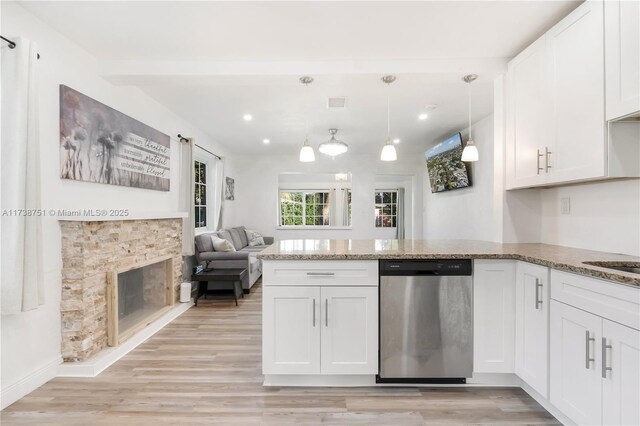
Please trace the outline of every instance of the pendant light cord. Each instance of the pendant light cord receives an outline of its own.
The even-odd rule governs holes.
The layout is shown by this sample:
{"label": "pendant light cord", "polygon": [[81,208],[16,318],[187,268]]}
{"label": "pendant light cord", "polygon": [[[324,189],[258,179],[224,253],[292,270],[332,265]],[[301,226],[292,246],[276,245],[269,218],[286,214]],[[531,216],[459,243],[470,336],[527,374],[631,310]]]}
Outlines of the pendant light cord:
{"label": "pendant light cord", "polygon": [[309,111],[310,107],[309,96],[309,91],[308,86],[309,88],[309,83],[305,83],[307,95],[306,96],[306,118],[305,128],[306,126],[305,135],[305,145],[309,144],[308,143],[309,125]]}
{"label": "pendant light cord", "polygon": [[389,88],[390,84],[388,83],[387,82],[388,87],[387,98],[387,131],[388,135],[387,143],[389,142],[390,138],[390,86]]}
{"label": "pendant light cord", "polygon": [[469,128],[469,132],[468,139],[470,140],[472,139],[471,130],[471,82],[468,82],[468,116]]}

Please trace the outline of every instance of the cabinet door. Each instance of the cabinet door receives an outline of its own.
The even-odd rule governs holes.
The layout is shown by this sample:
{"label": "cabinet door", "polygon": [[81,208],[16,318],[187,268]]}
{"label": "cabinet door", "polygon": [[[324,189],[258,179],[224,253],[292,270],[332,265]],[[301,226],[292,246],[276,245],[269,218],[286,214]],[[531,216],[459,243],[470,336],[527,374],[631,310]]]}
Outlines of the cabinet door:
{"label": "cabinet door", "polygon": [[600,372],[601,354],[602,318],[562,303],[552,300],[551,313],[550,370],[550,399],[551,403],[577,424],[601,424],[602,397],[602,384]]}
{"label": "cabinet door", "polygon": [[640,112],[640,2],[623,0],[609,0],[604,2],[605,28],[606,117],[607,121]]}
{"label": "cabinet door", "polygon": [[474,341],[474,373],[514,373],[515,321],[515,262],[508,260],[474,260],[473,289]]}
{"label": "cabinet door", "polygon": [[377,374],[378,367],[378,287],[321,287],[321,330],[321,346],[322,374]]}
{"label": "cabinet door", "polygon": [[278,287],[264,286],[263,293],[263,374],[320,374],[320,287]]}
{"label": "cabinet door", "polygon": [[526,49],[510,62],[508,66],[507,85],[507,125],[506,162],[507,188],[514,188],[538,185],[545,182],[546,176],[543,166],[544,159],[539,157],[540,150],[544,150],[546,122],[545,92],[546,88],[545,45],[545,40],[543,36]]}
{"label": "cabinet door", "polygon": [[640,425],[640,331],[604,319],[603,324],[603,340],[601,377],[603,377],[602,414],[602,423],[608,425]]}
{"label": "cabinet door", "polygon": [[546,398],[548,394],[548,331],[549,293],[548,268],[523,262],[518,262],[516,272],[516,349],[515,370],[519,377],[540,394]]}
{"label": "cabinet door", "polygon": [[586,1],[547,33],[547,44],[549,75],[549,129],[550,133],[548,149],[551,153],[545,158],[545,168],[549,169],[548,182],[561,182],[601,177],[605,175],[606,127],[604,108],[604,54],[603,1]]}

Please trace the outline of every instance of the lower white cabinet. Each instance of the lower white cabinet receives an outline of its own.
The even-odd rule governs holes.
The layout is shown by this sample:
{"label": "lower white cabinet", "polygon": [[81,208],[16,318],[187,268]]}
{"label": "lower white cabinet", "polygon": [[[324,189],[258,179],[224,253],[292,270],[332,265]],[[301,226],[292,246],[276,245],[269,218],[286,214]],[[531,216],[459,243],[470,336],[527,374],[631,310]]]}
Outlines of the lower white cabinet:
{"label": "lower white cabinet", "polygon": [[515,345],[515,373],[537,392],[544,397],[548,397],[548,359],[549,295],[549,268],[542,266],[518,261],[516,267],[515,325],[516,329],[515,334],[516,338]]}
{"label": "lower white cabinet", "polygon": [[515,260],[475,260],[473,269],[474,331],[474,373],[514,373],[515,317]]}
{"label": "lower white cabinet", "polygon": [[319,286],[265,286],[263,292],[263,375],[307,375],[376,374],[378,370],[378,293],[377,287]]}
{"label": "lower white cabinet", "polygon": [[557,301],[552,300],[550,353],[551,371],[550,401],[568,417],[578,424],[630,425],[640,425],[640,331],[627,327]]}

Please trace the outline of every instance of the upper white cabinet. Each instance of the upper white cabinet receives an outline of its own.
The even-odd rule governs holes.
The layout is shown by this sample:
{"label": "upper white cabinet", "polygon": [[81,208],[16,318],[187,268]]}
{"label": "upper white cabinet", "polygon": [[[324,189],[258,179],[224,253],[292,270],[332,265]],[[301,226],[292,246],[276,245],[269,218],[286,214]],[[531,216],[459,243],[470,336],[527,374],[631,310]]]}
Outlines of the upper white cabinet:
{"label": "upper white cabinet", "polygon": [[640,2],[627,0],[609,0],[604,2],[605,33],[606,109],[606,119],[611,120],[640,113]]}
{"label": "upper white cabinet", "polygon": [[517,262],[516,275],[515,313],[516,317],[515,326],[515,370],[516,374],[542,396],[546,398],[548,394],[548,352],[549,296],[549,268],[524,262]]}
{"label": "upper white cabinet", "polygon": [[[530,46],[514,58],[508,65],[506,100],[506,189],[541,186],[617,177],[637,177],[640,171],[636,161],[632,162],[628,158],[637,159],[640,154],[640,123],[636,122],[623,127],[616,123],[607,123],[605,115],[605,30],[604,1],[587,0]],[[637,97],[639,81],[625,61],[624,83],[619,84],[621,93],[618,97]],[[638,65],[637,42],[635,53],[627,52],[633,50],[632,34],[618,35],[626,52],[624,60]],[[636,17],[620,19],[628,27]],[[638,8],[637,1],[634,6],[622,5],[616,7],[623,9]]]}
{"label": "upper white cabinet", "polygon": [[474,373],[514,373],[515,325],[515,260],[474,260],[473,284],[474,346]]}
{"label": "upper white cabinet", "polygon": [[546,129],[545,125],[546,99],[544,91],[546,86],[545,77],[546,49],[544,37],[535,42],[509,63],[507,82],[509,88],[507,92],[507,139],[512,142],[506,145],[506,157],[514,161],[507,161],[507,186],[512,187],[524,187],[537,185],[546,181],[546,173],[543,156],[545,151]]}
{"label": "upper white cabinet", "polygon": [[587,1],[550,30],[546,35],[548,90],[547,126],[549,134],[546,140],[545,169],[548,183],[570,181],[605,176],[606,170],[605,144],[606,140],[606,122],[604,116],[604,53],[603,3],[599,1]]}

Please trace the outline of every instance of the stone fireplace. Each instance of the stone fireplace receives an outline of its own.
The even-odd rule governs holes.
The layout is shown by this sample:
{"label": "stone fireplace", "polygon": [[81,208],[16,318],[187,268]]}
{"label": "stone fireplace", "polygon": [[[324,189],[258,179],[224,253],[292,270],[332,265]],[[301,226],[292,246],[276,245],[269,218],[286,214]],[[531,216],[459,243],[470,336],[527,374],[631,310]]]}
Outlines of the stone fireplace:
{"label": "stone fireplace", "polygon": [[[125,297],[127,306],[118,305],[131,314],[137,312],[140,317],[149,318],[144,311],[145,300],[148,306],[171,305],[178,299],[178,289],[182,273],[182,218],[107,221],[73,220],[60,222],[62,238],[62,292],[61,309],[62,331],[62,357],[67,362],[84,361],[116,341],[110,341],[109,327],[115,323],[108,320],[108,286],[110,282],[117,288],[119,280],[123,283],[120,287],[124,289],[126,282],[140,278],[145,274],[156,287],[143,283],[137,290],[133,284]],[[164,288],[159,291],[157,285],[161,274],[163,281]],[[118,274],[124,279],[118,280]],[[121,333],[119,340],[124,340]],[[122,273],[136,271],[129,274]]]}

